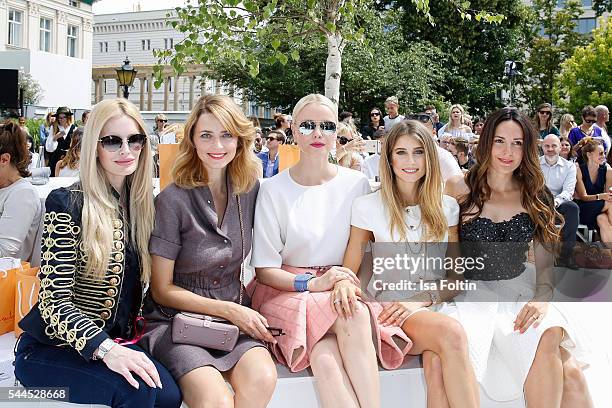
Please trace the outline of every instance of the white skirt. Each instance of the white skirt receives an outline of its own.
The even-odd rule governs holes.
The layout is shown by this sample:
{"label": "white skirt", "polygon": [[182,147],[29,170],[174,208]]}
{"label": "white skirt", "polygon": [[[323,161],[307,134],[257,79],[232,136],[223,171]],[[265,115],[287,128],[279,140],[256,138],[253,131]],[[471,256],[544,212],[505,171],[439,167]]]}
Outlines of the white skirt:
{"label": "white skirt", "polygon": [[[470,358],[474,368],[477,380],[489,398],[498,402],[515,400],[523,396],[523,387],[536,353],[541,336],[548,328],[561,327],[565,332],[561,346],[570,352],[583,367],[587,367],[590,353],[589,340],[585,330],[579,326],[577,317],[572,316],[570,303],[549,303],[547,314],[537,328],[531,327],[523,334],[514,331],[514,320],[524,305],[533,298],[535,283],[535,269],[532,264],[528,264],[527,269],[522,275],[512,280],[496,281],[479,281],[479,290],[466,292],[456,297],[456,302],[444,303],[437,308],[439,312],[454,318],[461,323],[467,333]],[[483,284],[498,294],[503,293],[503,299],[516,299],[516,302],[491,302],[491,293],[485,294],[481,288]],[[482,303],[479,298],[489,300]]]}

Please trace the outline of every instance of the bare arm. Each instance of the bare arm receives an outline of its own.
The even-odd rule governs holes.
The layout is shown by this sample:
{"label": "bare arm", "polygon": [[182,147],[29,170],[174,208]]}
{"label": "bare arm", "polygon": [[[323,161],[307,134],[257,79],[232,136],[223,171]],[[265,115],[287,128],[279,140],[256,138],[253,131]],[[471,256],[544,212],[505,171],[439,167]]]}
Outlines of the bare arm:
{"label": "bare arm", "polygon": [[596,201],[599,199],[603,198],[603,194],[587,194],[582,177],[582,172],[578,165],[576,167],[577,171],[576,176],[577,180],[576,185],[576,192],[577,198],[583,201]]}

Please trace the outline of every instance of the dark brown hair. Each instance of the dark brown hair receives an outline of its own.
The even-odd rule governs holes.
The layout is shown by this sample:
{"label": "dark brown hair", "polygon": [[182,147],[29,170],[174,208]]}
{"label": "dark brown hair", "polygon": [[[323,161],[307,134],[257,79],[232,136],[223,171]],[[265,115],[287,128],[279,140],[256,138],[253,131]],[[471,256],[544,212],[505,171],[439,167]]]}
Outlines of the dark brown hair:
{"label": "dark brown hair", "polygon": [[523,135],[523,155],[520,165],[514,172],[514,178],[520,183],[521,195],[521,204],[526,210],[536,226],[535,237],[540,243],[556,243],[559,239],[559,229],[555,225],[555,217],[563,218],[556,212],[552,195],[546,186],[543,174],[540,167],[537,146],[538,133],[527,116],[515,108],[508,107],[500,110],[489,116],[484,125],[475,154],[476,162],[467,174],[465,180],[470,192],[460,201],[461,219],[477,217],[481,214],[485,202],[490,199],[491,189],[488,183],[488,172],[491,161],[491,153],[497,127],[503,122],[510,120],[515,122],[521,127]]}
{"label": "dark brown hair", "polygon": [[26,133],[15,123],[8,121],[3,124],[5,125],[0,125],[0,155],[7,153],[10,155],[10,161],[17,169],[22,177],[29,177],[30,173],[28,169],[31,159],[30,153],[27,148]]}

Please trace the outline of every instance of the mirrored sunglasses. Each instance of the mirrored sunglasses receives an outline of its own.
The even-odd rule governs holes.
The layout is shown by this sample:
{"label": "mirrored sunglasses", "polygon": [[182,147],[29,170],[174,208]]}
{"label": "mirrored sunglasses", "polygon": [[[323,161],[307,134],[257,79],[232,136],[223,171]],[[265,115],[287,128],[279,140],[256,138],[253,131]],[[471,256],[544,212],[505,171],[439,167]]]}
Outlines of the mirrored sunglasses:
{"label": "mirrored sunglasses", "polygon": [[314,121],[305,121],[299,124],[298,130],[304,135],[308,136],[312,134],[318,126],[322,134],[326,136],[332,136],[336,131],[336,123],[331,121],[316,122]]}

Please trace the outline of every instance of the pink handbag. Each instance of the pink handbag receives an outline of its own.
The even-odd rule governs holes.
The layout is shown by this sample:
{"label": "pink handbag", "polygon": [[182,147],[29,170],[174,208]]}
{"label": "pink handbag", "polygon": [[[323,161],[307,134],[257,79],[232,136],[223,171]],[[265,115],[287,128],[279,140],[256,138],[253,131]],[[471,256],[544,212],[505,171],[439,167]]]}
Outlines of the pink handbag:
{"label": "pink handbag", "polygon": [[231,351],[235,346],[239,336],[239,330],[237,326],[229,323],[223,319],[211,316],[182,312],[174,315],[172,326],[172,339],[174,343],[187,344],[225,351]]}
{"label": "pink handbag", "polygon": [[[175,344],[189,344],[217,350],[228,351],[232,351],[235,346],[239,336],[240,331],[238,327],[219,317],[186,312],[179,312],[173,317],[172,326],[172,339]],[[241,232],[241,242],[242,257],[243,263],[245,258],[244,241],[244,231],[241,207],[238,195],[236,197],[239,213],[239,217]],[[241,264],[239,304],[242,305],[244,292],[244,266],[242,262]]]}

